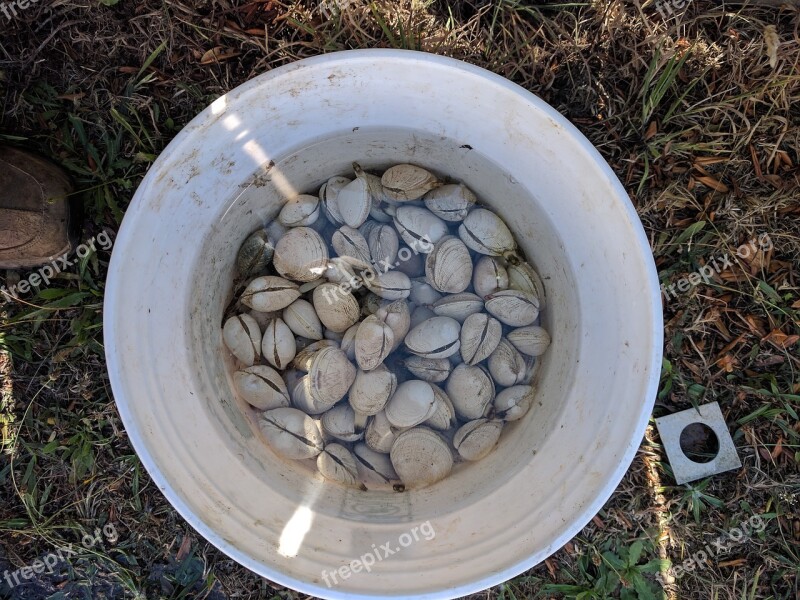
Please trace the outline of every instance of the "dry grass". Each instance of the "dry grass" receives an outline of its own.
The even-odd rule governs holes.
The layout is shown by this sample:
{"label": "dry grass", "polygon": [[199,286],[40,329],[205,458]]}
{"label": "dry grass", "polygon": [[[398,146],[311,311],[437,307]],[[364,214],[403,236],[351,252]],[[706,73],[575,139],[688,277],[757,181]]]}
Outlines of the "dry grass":
{"label": "dry grass", "polygon": [[[798,506],[800,450],[798,347],[800,224],[800,16],[796,10],[694,0],[665,21],[652,2],[524,2],[516,0],[353,2],[339,14],[327,20],[313,2],[165,2],[123,0],[112,6],[85,1],[55,0],[32,5],[4,27],[0,43],[0,139],[35,147],[68,167],[76,178],[86,210],[85,238],[104,228],[115,229],[146,168],[180,128],[213,99],[263,71],[308,56],[342,49],[395,46],[445,54],[491,69],[541,96],[568,118],[598,147],[625,185],[645,224],[663,281],[667,286],[760,234],[768,233],[774,249],[741,259],[714,279],[665,303],[666,357],[656,416],[710,401],[720,402],[743,460],[742,469],[689,485],[675,487],[656,434],[650,430],[624,482],[600,514],[572,542],[530,573],[475,598],[600,597],[649,598],[636,579],[639,572],[651,590],[662,590],[644,564],[658,557],[680,562],[752,515],[763,515],[767,529],[665,587],[668,598],[800,599],[800,518]],[[16,569],[102,525],[114,522],[121,537],[73,560],[71,572],[6,592],[17,598],[73,597],[220,598],[296,598],[247,572],[198,538],[165,501],[144,472],[128,444],[113,403],[103,366],[100,312],[107,255],[101,252],[59,280],[49,292],[0,308],[3,450],[0,466],[0,569]],[[620,567],[640,545],[643,555],[628,570]]]}

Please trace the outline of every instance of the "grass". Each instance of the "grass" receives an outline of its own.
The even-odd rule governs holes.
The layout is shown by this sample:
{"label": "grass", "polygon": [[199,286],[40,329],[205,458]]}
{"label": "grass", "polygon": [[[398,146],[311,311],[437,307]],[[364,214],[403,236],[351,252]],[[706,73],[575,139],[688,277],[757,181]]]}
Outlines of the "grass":
{"label": "grass", "polygon": [[[665,302],[665,357],[655,416],[712,401],[720,402],[743,462],[739,470],[677,487],[654,429],[650,427],[634,463],[613,498],[576,538],[534,570],[474,598],[797,599],[800,595],[800,446],[798,356],[800,221],[800,55],[798,10],[694,0],[666,21],[649,1],[526,2],[515,0],[352,2],[325,18],[312,1],[209,2],[105,0],[101,3],[66,0],[32,5],[4,26],[0,47],[0,141],[34,148],[58,161],[73,175],[84,210],[83,238],[116,231],[136,187],[152,161],[189,120],[216,97],[265,70],[322,52],[367,47],[409,48],[452,56],[491,69],[541,96],[574,123],[602,153],[626,187],[648,233],[662,283],[671,285],[727,254],[733,265]],[[101,310],[108,253],[100,249],[59,275],[50,286],[0,308],[0,533],[0,571],[18,569],[69,543],[79,546],[77,555],[55,575],[39,575],[35,583],[0,589],[0,596],[19,598],[300,598],[236,565],[196,535],[162,498],[131,449],[115,408],[104,369]],[[766,528],[674,580],[662,574],[757,514]],[[112,523],[120,535],[87,548],[80,546],[82,536]],[[773,248],[736,257],[737,248],[766,233]],[[774,26],[780,42],[771,65],[767,27]],[[4,286],[27,274],[7,272],[1,278]]]}

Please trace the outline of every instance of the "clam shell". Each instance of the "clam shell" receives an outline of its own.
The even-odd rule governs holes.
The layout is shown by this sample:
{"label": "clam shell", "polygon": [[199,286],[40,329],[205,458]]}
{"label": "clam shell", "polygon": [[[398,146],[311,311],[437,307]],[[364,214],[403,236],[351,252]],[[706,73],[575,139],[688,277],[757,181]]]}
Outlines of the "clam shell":
{"label": "clam shell", "polygon": [[382,411],[390,398],[395,393],[397,386],[397,376],[383,364],[370,371],[358,371],[353,384],[350,389],[348,396],[348,402],[355,411],[365,415],[372,416]]}
{"label": "clam shell", "polygon": [[365,263],[369,263],[371,259],[370,249],[366,239],[357,229],[344,225],[332,234],[331,244],[336,252],[339,256],[349,256]]}
{"label": "clam shell", "polygon": [[345,354],[340,348],[327,347],[320,350],[314,355],[309,372],[312,397],[323,404],[334,404],[343,398],[347,393],[355,379],[356,370]]}
{"label": "clam shell", "polygon": [[436,411],[436,398],[432,386],[427,382],[419,380],[411,380],[400,384],[386,405],[385,410],[386,417],[391,424],[398,428],[406,428],[415,426],[430,418]]}
{"label": "clam shell", "polygon": [[261,346],[263,356],[272,366],[279,370],[285,369],[294,358],[296,354],[296,344],[293,332],[291,330],[281,318],[275,318],[270,322],[265,330]]}
{"label": "clam shell", "polygon": [[355,338],[360,324],[356,323],[345,331],[339,346],[346,354],[349,360],[355,361]]}
{"label": "clam shell", "polygon": [[446,384],[446,391],[453,404],[457,414],[462,420],[473,420],[483,417],[487,414],[495,395],[494,384],[489,374],[483,367],[460,364],[453,371]]}
{"label": "clam shell", "polygon": [[417,427],[400,433],[391,448],[390,456],[392,464],[401,481],[409,488],[422,488],[442,480],[451,472],[454,462],[452,452],[448,444],[441,435],[426,427]]}
{"label": "clam shell", "polygon": [[507,268],[509,279],[509,288],[516,289],[525,292],[538,299],[540,312],[546,308],[546,297],[544,285],[540,276],[530,264],[526,262],[521,262],[516,265],[509,265]]}
{"label": "clam shell", "polygon": [[261,410],[268,410],[290,405],[290,399],[288,389],[280,375],[273,369],[265,365],[256,365],[234,373],[233,378],[235,387],[242,398],[250,405]]}
{"label": "clam shell", "polygon": [[309,415],[320,415],[331,409],[335,403],[327,402],[321,402],[312,396],[311,376],[307,374],[298,379],[293,386],[290,386],[292,402],[293,407],[298,409]]}
{"label": "clam shell", "polygon": [[473,271],[473,264],[468,248],[461,240],[453,236],[445,236],[436,243],[432,252],[428,254],[425,266],[426,278],[435,289],[444,293],[459,293],[464,291],[471,283]]}
{"label": "clam shell", "polygon": [[496,416],[506,421],[514,421],[523,417],[528,411],[532,405],[534,392],[533,387],[529,385],[516,385],[505,389],[498,393],[494,401],[494,407],[496,412]]}
{"label": "clam shell", "polygon": [[381,178],[381,183],[387,196],[396,201],[407,201],[420,199],[428,192],[442,185],[433,174],[418,166],[407,164],[400,164],[387,169]]}
{"label": "clam shell", "polygon": [[411,353],[428,358],[446,358],[458,352],[460,345],[460,325],[456,320],[449,317],[436,316],[426,320],[412,329],[405,338],[405,345]]}
{"label": "clam shell", "polygon": [[429,319],[437,316],[431,309],[425,306],[417,306],[412,312],[410,316],[410,329],[412,329]]}
{"label": "clam shell", "polygon": [[338,284],[326,283],[317,287],[313,292],[313,305],[319,319],[325,327],[335,332],[344,332],[358,321],[360,316],[360,308],[356,299],[351,293]]}
{"label": "clam shell", "polygon": [[272,259],[274,252],[274,241],[265,230],[259,229],[246,238],[237,255],[237,268],[240,274],[244,279],[252,276],[265,269]]}
{"label": "clam shell", "polygon": [[366,272],[364,275],[364,283],[369,290],[384,299],[391,300],[405,299],[409,296],[411,289],[411,282],[408,276],[399,271],[391,271],[383,273],[379,273],[374,277],[367,277]]}
{"label": "clam shell", "polygon": [[442,186],[427,193],[424,197],[424,202],[426,207],[437,216],[446,221],[455,222],[462,221],[467,215],[477,201],[475,194],[462,184],[449,184]]}
{"label": "clam shell", "polygon": [[481,312],[484,308],[484,301],[478,296],[471,293],[463,292],[458,294],[448,295],[437,301],[433,304],[432,309],[436,315],[450,317],[458,321],[463,323],[468,316]]}
{"label": "clam shell", "polygon": [[376,317],[382,320],[392,329],[394,336],[393,350],[397,348],[402,343],[410,328],[411,318],[408,303],[403,299],[399,299],[388,303],[384,303],[375,313]]}
{"label": "clam shell", "polygon": [[349,178],[337,176],[331,178],[320,188],[319,195],[323,209],[329,221],[335,225],[340,225],[344,224],[344,220],[338,209],[338,195],[341,190],[351,182]]}
{"label": "clam shell", "polygon": [[471,249],[481,254],[496,256],[514,255],[516,251],[516,243],[509,229],[500,217],[494,213],[484,208],[475,208],[465,218],[458,230],[460,239]]}
{"label": "clam shell", "polygon": [[317,196],[303,194],[289,198],[282,208],[277,218],[282,225],[289,227],[308,226],[314,224],[318,219],[320,215],[320,200]]}
{"label": "clam shell", "polygon": [[290,365],[294,368],[306,372],[308,372],[311,366],[311,363],[316,352],[325,347],[339,347],[336,341],[325,339],[321,339],[307,346],[298,352]]}
{"label": "clam shell", "polygon": [[389,454],[392,446],[400,430],[393,427],[386,417],[385,410],[382,410],[369,419],[365,433],[365,442],[369,448],[376,452],[384,454]]}
{"label": "clam shell", "polygon": [[328,410],[320,418],[323,432],[339,440],[347,442],[354,442],[363,438],[364,432],[356,427],[355,412],[348,403],[341,403]]}
{"label": "clam shell", "polygon": [[436,243],[447,234],[448,230],[445,222],[425,208],[414,206],[401,206],[396,209],[394,216],[395,227],[405,243],[415,252],[426,254],[432,251]]}
{"label": "clam shell", "polygon": [[298,299],[289,306],[283,312],[283,319],[287,326],[298,336],[314,340],[321,340],[323,337],[323,332],[322,325],[313,306],[307,301],[303,299]]}
{"label": "clam shell", "polygon": [[367,180],[363,177],[358,177],[348,184],[339,191],[336,201],[338,211],[346,225],[356,228],[363,224],[370,214],[372,203]]}
{"label": "clam shell", "polygon": [[381,307],[383,300],[380,296],[370,292],[362,300],[362,315],[366,317],[367,316],[374,315]]}
{"label": "clam shell", "polygon": [[376,452],[363,443],[355,445],[353,452],[356,460],[357,469],[360,481],[368,486],[378,486],[388,484],[399,479],[391,463],[391,460],[388,455]]}
{"label": "clam shell", "polygon": [[462,326],[460,335],[461,347],[461,355],[465,363],[469,365],[474,365],[489,357],[499,344],[502,336],[502,326],[499,321],[484,313],[478,313],[468,316]]}
{"label": "clam shell", "polygon": [[367,489],[363,485],[359,484],[357,464],[354,455],[345,447],[339,444],[332,443],[326,445],[324,449],[317,457],[317,467],[319,471],[326,479],[340,483],[349,486],[358,486],[365,490]]}
{"label": "clam shell", "polygon": [[442,293],[438,291],[424,279],[416,279],[411,281],[411,292],[409,296],[409,300],[418,305],[431,305],[443,297]]}
{"label": "clam shell", "polygon": [[259,420],[259,428],[267,442],[274,451],[285,458],[294,459],[303,459],[314,458],[323,450],[323,442],[321,433],[316,423],[311,417],[296,409],[288,407],[282,407],[266,411]]}
{"label": "clam shell", "polygon": [[538,326],[528,326],[519,328],[511,331],[507,336],[509,341],[518,350],[526,355],[535,357],[539,356],[545,352],[549,346],[551,339],[546,330]]}
{"label": "clam shell", "polygon": [[369,371],[379,366],[392,350],[394,342],[394,335],[392,330],[389,326],[374,315],[370,315],[362,321],[356,334],[355,343],[355,350],[356,360],[360,368],[365,371]]}
{"label": "clam shell", "polygon": [[513,386],[522,382],[525,378],[527,368],[524,358],[514,346],[506,339],[502,339],[494,351],[489,358],[487,365],[490,373],[497,384],[501,386]]}
{"label": "clam shell", "polygon": [[433,415],[422,424],[441,431],[448,431],[456,425],[456,412],[451,400],[441,388],[435,385],[432,385],[436,398],[436,409]]}
{"label": "clam shell", "polygon": [[413,355],[407,357],[403,363],[406,368],[416,377],[424,381],[432,383],[439,383],[445,381],[450,374],[452,369],[450,361],[446,358],[429,358]]}
{"label": "clam shell", "polygon": [[509,283],[509,277],[507,271],[498,258],[491,256],[483,256],[475,265],[473,277],[473,287],[476,294],[482,298],[500,290],[508,289]]}
{"label": "clam shell", "polygon": [[386,268],[386,266],[393,266],[397,260],[399,248],[399,238],[397,233],[394,228],[388,225],[377,225],[370,230],[368,237],[368,246],[370,254],[375,261],[379,268]]}
{"label": "clam shell", "polygon": [[490,420],[482,418],[465,423],[465,424],[457,430],[453,439],[453,443],[461,458],[468,461],[474,461],[482,459],[492,451],[498,442],[503,426],[503,422],[495,419]]}
{"label": "clam shell", "polygon": [[485,305],[486,311],[493,315],[503,323],[512,327],[520,327],[532,324],[537,318],[539,314],[539,306],[538,301],[535,297],[518,290],[502,290],[486,297]]}
{"label": "clam shell", "polygon": [[325,271],[329,257],[327,245],[319,233],[308,227],[296,227],[291,229],[277,242],[273,259],[273,263],[277,271],[281,276],[295,281],[308,282],[319,278]]}
{"label": "clam shell", "polygon": [[230,317],[224,324],[222,333],[224,343],[239,362],[247,366],[253,365],[261,357],[260,346],[260,339],[261,333],[258,325],[254,318],[246,314]]}
{"label": "clam shell", "polygon": [[240,298],[244,305],[261,312],[270,312],[282,310],[288,306],[300,296],[297,284],[281,277],[271,276],[263,276],[250,281]]}

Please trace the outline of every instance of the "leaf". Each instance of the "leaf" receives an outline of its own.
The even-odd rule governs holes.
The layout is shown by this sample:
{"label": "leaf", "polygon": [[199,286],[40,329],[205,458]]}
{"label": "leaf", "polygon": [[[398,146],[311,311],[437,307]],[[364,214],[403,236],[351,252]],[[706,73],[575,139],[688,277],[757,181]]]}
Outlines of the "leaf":
{"label": "leaf", "polygon": [[200,63],[202,65],[217,64],[231,59],[239,55],[238,52],[230,48],[221,47],[220,45],[205,52],[201,58]]}
{"label": "leaf", "polygon": [[678,237],[675,242],[676,246],[684,242],[702,230],[706,225],[706,220],[701,220],[691,225],[684,230]]}
{"label": "leaf", "polygon": [[639,561],[641,557],[644,547],[643,543],[639,539],[630,546],[629,552],[628,565],[632,566],[636,565]]}
{"label": "leaf", "polygon": [[777,33],[775,25],[769,25],[764,28],[763,34],[770,66],[774,69],[777,65],[777,51],[780,44],[780,39]]}
{"label": "leaf", "polygon": [[106,6],[112,6],[117,5],[120,0],[100,0],[100,3]]}

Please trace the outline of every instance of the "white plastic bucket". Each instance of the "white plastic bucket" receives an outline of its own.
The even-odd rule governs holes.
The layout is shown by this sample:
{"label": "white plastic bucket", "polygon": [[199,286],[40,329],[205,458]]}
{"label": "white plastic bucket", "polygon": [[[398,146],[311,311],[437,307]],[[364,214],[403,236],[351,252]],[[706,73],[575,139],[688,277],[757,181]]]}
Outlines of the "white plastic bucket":
{"label": "white plastic bucket", "polygon": [[[607,501],[634,457],[653,406],[661,363],[662,334],[659,283],[645,234],[622,186],[591,144],[551,107],[511,82],[469,64],[428,54],[391,50],[368,50],[328,54],[267,72],[217,100],[182,131],[155,162],[137,192],[116,239],[106,294],[104,339],[114,396],[133,446],[156,483],[180,514],[208,540],[246,567],[282,585],[323,598],[457,597],[498,584],[537,564],[574,536]],[[410,161],[462,180],[509,222],[529,257],[544,277],[548,297],[542,321],[554,340],[537,373],[538,401],[524,420],[508,428],[495,452],[426,490],[400,493],[365,493],[324,482],[301,467],[279,460],[257,436],[252,415],[232,394],[231,364],[221,342],[221,315],[228,300],[236,251],[247,234],[277,213],[281,195],[316,189],[329,175],[348,172],[353,159],[370,169]]]}

